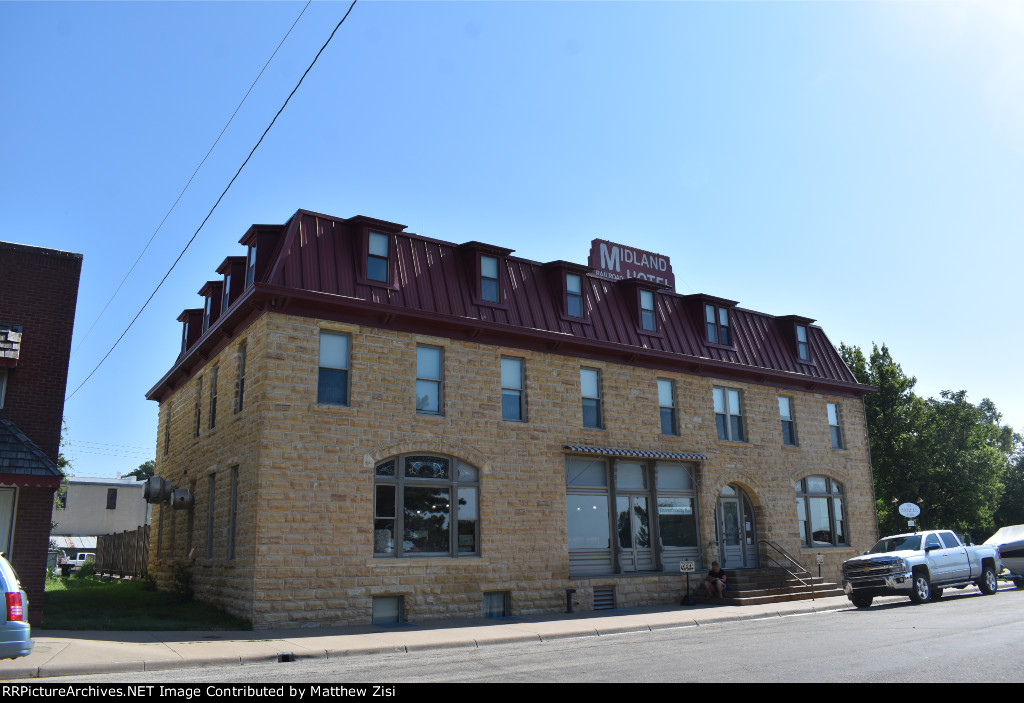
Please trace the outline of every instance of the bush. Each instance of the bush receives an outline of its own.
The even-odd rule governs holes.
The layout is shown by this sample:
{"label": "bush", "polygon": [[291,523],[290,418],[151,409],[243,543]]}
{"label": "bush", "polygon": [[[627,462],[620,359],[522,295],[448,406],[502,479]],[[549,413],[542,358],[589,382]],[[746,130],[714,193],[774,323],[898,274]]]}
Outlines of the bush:
{"label": "bush", "polygon": [[87,559],[83,565],[78,568],[74,574],[74,578],[92,578],[95,574],[95,561],[92,559]]}

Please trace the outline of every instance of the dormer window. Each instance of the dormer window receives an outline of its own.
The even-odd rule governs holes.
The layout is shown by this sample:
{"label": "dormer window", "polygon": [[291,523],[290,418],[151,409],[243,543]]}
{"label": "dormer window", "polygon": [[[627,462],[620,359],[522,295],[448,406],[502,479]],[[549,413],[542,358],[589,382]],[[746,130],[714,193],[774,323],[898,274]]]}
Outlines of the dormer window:
{"label": "dormer window", "polygon": [[705,319],[707,335],[707,339],[708,343],[732,346],[729,322],[729,316],[727,308],[705,303]]}
{"label": "dormer window", "polygon": [[490,256],[480,256],[480,294],[481,300],[489,302],[500,303],[500,297],[498,259]]}
{"label": "dormer window", "polygon": [[212,311],[212,297],[208,295],[205,299],[203,314],[203,332],[205,333],[209,328]]}
{"label": "dormer window", "polygon": [[184,354],[187,350],[188,346],[189,330],[189,324],[187,320],[183,324],[182,340],[181,347],[181,354]]}
{"label": "dormer window", "polygon": [[657,331],[655,311],[654,292],[646,290],[640,290],[640,305],[641,325],[642,329],[649,331]]}
{"label": "dormer window", "polygon": [[808,339],[807,326],[798,324],[795,326],[796,332],[796,343],[798,360],[806,362],[811,362],[810,349]]}
{"label": "dormer window", "polygon": [[255,244],[249,247],[248,250],[246,266],[246,288],[252,285],[254,281],[255,268],[256,262],[256,254],[257,248]]}
{"label": "dormer window", "polygon": [[367,279],[388,283],[389,261],[389,248],[388,235],[376,232],[370,232],[368,243],[367,270]]}
{"label": "dormer window", "polygon": [[230,298],[230,293],[231,275],[229,271],[224,274],[223,288],[221,306],[222,315],[225,314],[229,306]]}
{"label": "dormer window", "polygon": [[580,275],[574,274],[566,274],[565,278],[566,292],[566,311],[568,316],[580,318],[583,318],[583,308],[582,279]]}

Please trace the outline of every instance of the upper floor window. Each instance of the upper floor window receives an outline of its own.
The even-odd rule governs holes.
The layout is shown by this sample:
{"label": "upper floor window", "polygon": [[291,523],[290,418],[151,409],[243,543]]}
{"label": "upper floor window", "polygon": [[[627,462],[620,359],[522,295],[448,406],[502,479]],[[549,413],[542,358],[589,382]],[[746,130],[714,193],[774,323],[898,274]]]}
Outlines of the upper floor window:
{"label": "upper floor window", "polygon": [[226,272],[224,275],[222,295],[221,306],[221,315],[223,316],[226,312],[229,306],[230,298],[230,292],[231,276],[230,272]]}
{"label": "upper floor window", "polygon": [[734,389],[722,388],[713,388],[713,400],[718,439],[723,440],[740,442],[745,441],[745,435],[740,391]]}
{"label": "upper floor window", "polygon": [[442,381],[443,355],[441,347],[417,346],[416,396],[416,411],[421,413],[442,415]]}
{"label": "upper floor window", "polygon": [[248,247],[246,266],[246,288],[252,285],[254,281],[257,248],[255,244]]}
{"label": "upper floor window", "polygon": [[705,319],[708,342],[727,346],[731,346],[731,340],[729,318],[729,313],[727,308],[705,303]]}
{"label": "upper floor window", "polygon": [[208,329],[210,324],[212,313],[212,296],[206,296],[205,299],[203,314],[203,328],[204,334]]}
{"label": "upper floor window", "polygon": [[796,482],[797,508],[802,544],[808,547],[831,546],[849,544],[845,523],[844,493],[842,484],[824,476],[810,476]]}
{"label": "upper floor window", "polygon": [[501,357],[502,415],[503,420],[525,421],[524,392],[524,364],[522,359],[509,357]]}
{"label": "upper floor window", "polygon": [[194,436],[199,438],[201,426],[201,403],[203,391],[203,379],[201,376],[197,382],[197,389],[195,399],[194,409],[195,419]]}
{"label": "upper floor window", "polygon": [[490,256],[480,256],[480,296],[482,300],[496,303],[500,302],[499,271],[497,258]]}
{"label": "upper floor window", "polygon": [[244,406],[247,354],[247,342],[242,342],[239,347],[238,360],[238,377],[236,381],[236,392],[235,413],[241,412]]}
{"label": "upper floor window", "polygon": [[318,379],[318,391],[317,402],[327,404],[348,405],[349,365],[349,339],[348,335],[320,331],[320,345]]}
{"label": "upper floor window", "polygon": [[835,403],[828,403],[827,408],[828,420],[830,428],[832,449],[843,449],[845,445],[841,426],[839,406]]}
{"label": "upper floor window", "polygon": [[640,290],[640,300],[641,326],[644,330],[653,331],[657,330],[655,311],[654,294],[652,291],[644,290]]}
{"label": "upper floor window", "polygon": [[778,398],[783,442],[785,446],[796,446],[797,442],[795,428],[795,423],[792,404],[792,399],[786,396],[779,396]]}
{"label": "upper floor window", "polygon": [[657,380],[658,387],[659,405],[660,410],[661,430],[662,434],[669,435],[678,435],[678,430],[676,410],[674,401],[675,397],[674,381],[663,379]]}
{"label": "upper floor window", "polygon": [[219,367],[214,367],[211,372],[210,389],[209,426],[210,430],[215,427],[216,419],[217,400],[218,392],[218,377]]}
{"label": "upper floor window", "polygon": [[476,468],[454,457],[423,454],[410,454],[391,458],[378,464],[375,469],[373,532],[374,556],[465,556],[479,554],[479,475]]}
{"label": "upper floor window", "polygon": [[582,277],[577,274],[566,274],[565,278],[566,290],[566,310],[568,316],[575,317],[583,317]]}
{"label": "upper floor window", "polygon": [[384,282],[389,281],[389,237],[385,234],[370,231],[368,241],[367,272],[368,279]]}
{"label": "upper floor window", "polygon": [[181,349],[181,354],[183,354],[187,351],[188,347],[189,326],[189,322],[187,320],[183,322],[183,327]]}
{"label": "upper floor window", "polygon": [[810,355],[810,349],[808,339],[807,326],[798,324],[796,327],[796,339],[798,360],[809,362],[811,358]]}
{"label": "upper floor window", "polygon": [[0,409],[4,408],[4,403],[6,391],[8,375],[8,368],[0,368]]}
{"label": "upper floor window", "polygon": [[583,426],[590,428],[602,428],[602,416],[600,384],[600,373],[597,369],[581,368],[580,373],[583,416]]}
{"label": "upper floor window", "polygon": [[107,491],[106,510],[116,510],[117,504],[117,488],[109,488]]}

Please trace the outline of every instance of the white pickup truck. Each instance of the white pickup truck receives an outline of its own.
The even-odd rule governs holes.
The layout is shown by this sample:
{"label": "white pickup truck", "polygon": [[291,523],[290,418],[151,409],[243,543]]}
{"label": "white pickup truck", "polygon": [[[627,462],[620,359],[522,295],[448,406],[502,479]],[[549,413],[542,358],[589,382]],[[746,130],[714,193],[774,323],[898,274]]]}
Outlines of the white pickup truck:
{"label": "white pickup truck", "polygon": [[859,608],[869,608],[875,595],[907,595],[913,603],[922,603],[940,598],[944,588],[962,588],[974,584],[986,595],[995,594],[998,585],[997,574],[1002,570],[1001,557],[998,548],[987,545],[965,546],[952,531],[940,530],[897,535],[880,539],[867,554],[846,560],[843,565],[842,584],[845,592],[852,603]]}

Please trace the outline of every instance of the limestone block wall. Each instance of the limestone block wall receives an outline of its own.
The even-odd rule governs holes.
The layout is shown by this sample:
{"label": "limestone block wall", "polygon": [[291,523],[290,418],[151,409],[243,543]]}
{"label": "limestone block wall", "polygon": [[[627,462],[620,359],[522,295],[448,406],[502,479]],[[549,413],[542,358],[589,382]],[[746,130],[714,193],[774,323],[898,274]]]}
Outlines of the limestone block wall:
{"label": "limestone block wall", "polygon": [[[175,562],[190,567],[197,596],[251,619],[258,628],[369,623],[374,596],[402,596],[406,620],[482,615],[484,592],[508,592],[513,615],[563,610],[567,588],[576,588],[580,608],[593,607],[593,585],[614,585],[619,607],[677,602],[682,586],[678,573],[580,578],[569,575],[564,444],[694,453],[708,457],[698,469],[697,508],[701,546],[715,538],[714,506],[723,485],[742,486],[754,506],[759,536],[774,539],[816,573],[815,553],[826,554],[825,575],[837,579],[840,561],[868,548],[877,537],[861,400],[599,361],[267,312],[203,368],[203,403],[208,404],[211,368],[220,367],[217,427],[206,428],[207,407],[203,404],[199,438],[194,434],[197,375],[161,405],[156,474],[193,488],[197,498],[193,511],[155,511],[151,571],[168,586]],[[404,452],[442,453],[472,464],[479,470],[480,554],[452,557],[374,557],[374,466]],[[807,475],[827,475],[844,486],[850,546],[818,550],[801,547],[794,484]],[[348,406],[317,404],[320,330],[346,334],[350,340]],[[442,415],[415,412],[417,344],[443,349]],[[747,441],[718,441],[711,392],[717,386],[741,390]],[[501,420],[500,357],[524,359],[526,423]],[[604,429],[582,428],[580,366],[600,369]],[[661,435],[657,388],[658,378],[674,380],[680,436]],[[246,406],[240,414],[231,412],[231,384],[235,379],[239,342],[247,341]],[[779,393],[792,397],[799,447],[783,447],[778,408]],[[828,401],[840,404],[846,448],[832,450],[826,411]],[[231,470],[237,466],[236,556],[227,557]],[[163,452],[164,424],[170,422],[169,451]],[[214,476],[212,532],[210,526],[210,476]]]}

